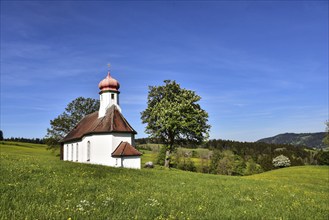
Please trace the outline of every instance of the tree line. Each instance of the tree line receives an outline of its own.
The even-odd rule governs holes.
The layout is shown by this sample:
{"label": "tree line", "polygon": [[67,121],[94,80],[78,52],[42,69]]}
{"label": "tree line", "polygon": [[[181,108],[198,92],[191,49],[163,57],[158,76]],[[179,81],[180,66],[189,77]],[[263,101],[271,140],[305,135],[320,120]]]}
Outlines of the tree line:
{"label": "tree line", "polygon": [[5,141],[20,142],[30,143],[41,144],[45,144],[45,139],[43,138],[32,138],[16,137],[12,137],[8,138],[4,138],[1,140]]}

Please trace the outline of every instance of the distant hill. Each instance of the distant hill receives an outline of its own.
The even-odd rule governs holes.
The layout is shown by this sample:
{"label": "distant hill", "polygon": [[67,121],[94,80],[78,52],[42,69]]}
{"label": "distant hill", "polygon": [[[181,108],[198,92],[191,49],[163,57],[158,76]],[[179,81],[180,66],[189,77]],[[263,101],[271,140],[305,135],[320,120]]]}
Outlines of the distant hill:
{"label": "distant hill", "polygon": [[316,133],[298,133],[300,134],[292,133],[286,133],[277,135],[273,137],[270,137],[258,140],[257,142],[262,142],[274,144],[291,144],[297,146],[306,146],[314,148],[324,148],[326,147],[322,141],[324,138],[326,134],[326,132],[320,132]]}

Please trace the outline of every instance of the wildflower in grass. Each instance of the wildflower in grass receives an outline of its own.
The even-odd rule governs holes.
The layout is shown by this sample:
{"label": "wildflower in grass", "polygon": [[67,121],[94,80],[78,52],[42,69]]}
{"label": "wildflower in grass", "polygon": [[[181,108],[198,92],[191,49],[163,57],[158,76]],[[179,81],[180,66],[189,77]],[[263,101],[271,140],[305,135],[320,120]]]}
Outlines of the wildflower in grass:
{"label": "wildflower in grass", "polygon": [[80,204],[79,203],[76,207],[78,211],[84,211],[84,209],[82,205]]}
{"label": "wildflower in grass", "polygon": [[94,205],[96,204],[93,202],[91,203],[87,200],[81,200],[79,204],[76,205],[76,211],[82,212],[84,213],[88,213],[93,210],[95,210]]}
{"label": "wildflower in grass", "polygon": [[161,204],[162,203],[158,202],[159,201],[153,198],[149,198],[148,201],[148,203],[146,203],[146,206],[152,206],[152,207],[156,206],[160,206]]}
{"label": "wildflower in grass", "polygon": [[107,197],[102,203],[103,206],[108,206],[113,203],[114,199],[110,197]]}

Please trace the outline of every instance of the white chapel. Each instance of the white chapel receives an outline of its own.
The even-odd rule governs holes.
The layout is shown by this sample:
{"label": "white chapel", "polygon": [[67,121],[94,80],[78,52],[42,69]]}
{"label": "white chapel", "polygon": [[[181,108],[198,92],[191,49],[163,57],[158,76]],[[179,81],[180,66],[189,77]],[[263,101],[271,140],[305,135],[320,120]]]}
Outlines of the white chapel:
{"label": "white chapel", "polygon": [[120,167],[140,169],[141,167],[141,153],[134,147],[134,137],[137,133],[130,125],[121,113],[121,109],[119,105],[119,93],[120,83],[112,77],[109,70],[107,77],[100,82],[98,86],[100,90],[100,107],[99,111],[86,115],[61,141],[61,156],[62,160],[69,161],[105,165],[115,167]]}

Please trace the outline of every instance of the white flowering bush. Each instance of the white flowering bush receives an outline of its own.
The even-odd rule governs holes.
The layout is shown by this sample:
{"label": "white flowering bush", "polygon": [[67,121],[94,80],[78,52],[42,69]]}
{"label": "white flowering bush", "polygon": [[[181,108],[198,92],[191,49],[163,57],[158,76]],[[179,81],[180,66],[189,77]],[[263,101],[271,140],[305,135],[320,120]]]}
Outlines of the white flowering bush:
{"label": "white flowering bush", "polygon": [[272,160],[273,166],[278,168],[287,167],[291,165],[290,159],[287,157],[283,155],[280,155],[276,157]]}

